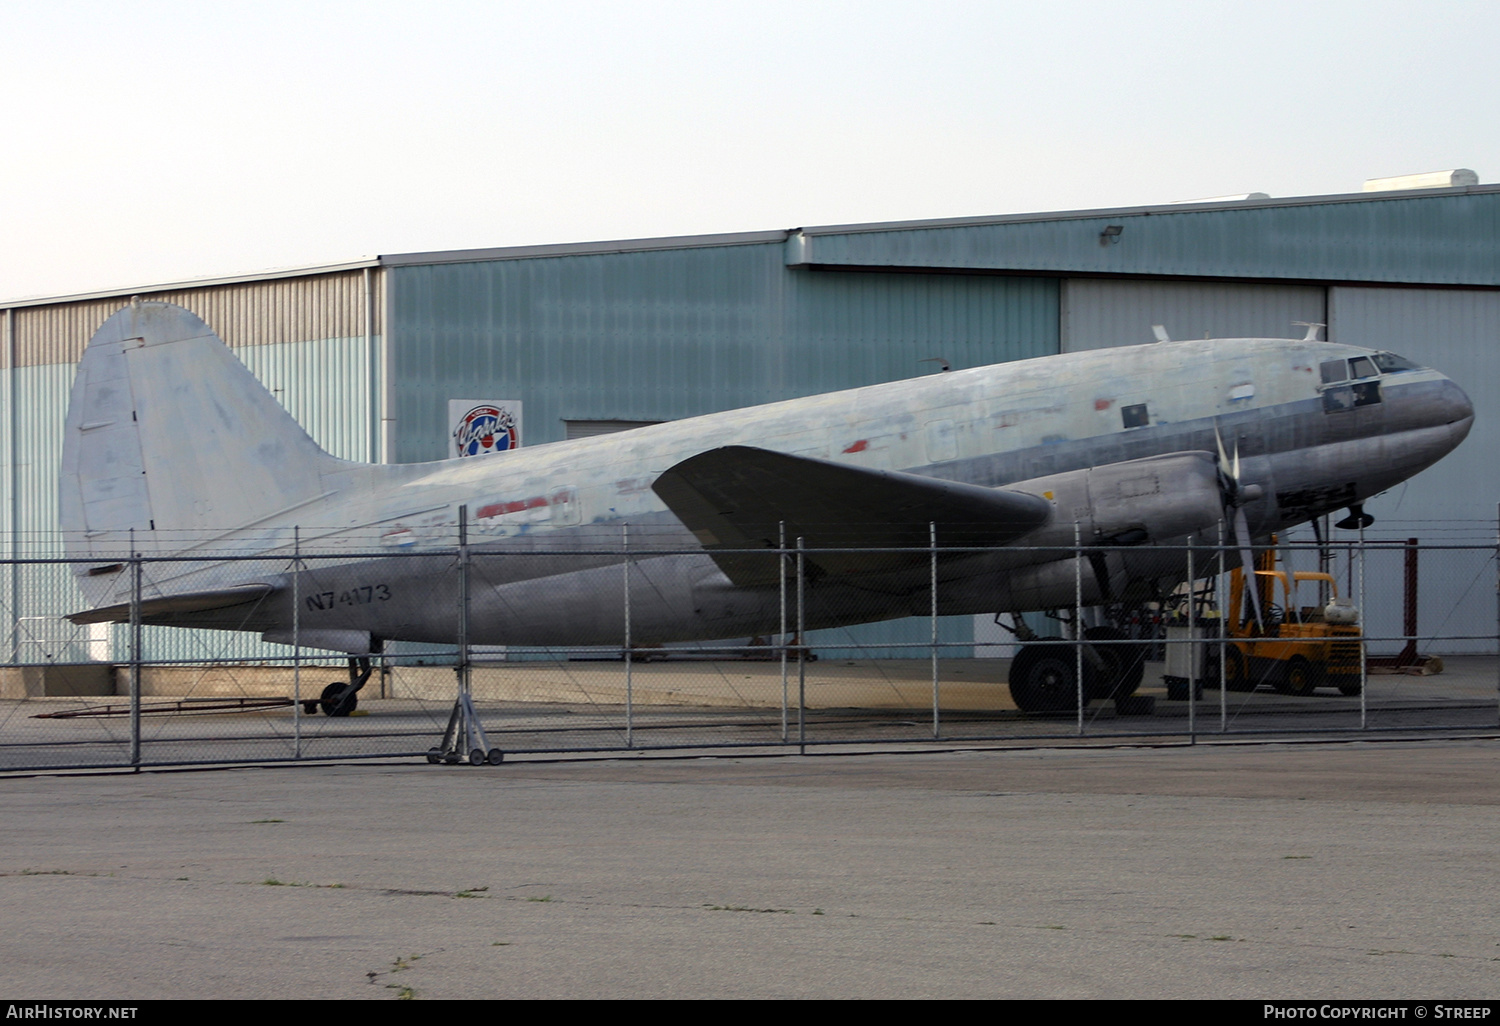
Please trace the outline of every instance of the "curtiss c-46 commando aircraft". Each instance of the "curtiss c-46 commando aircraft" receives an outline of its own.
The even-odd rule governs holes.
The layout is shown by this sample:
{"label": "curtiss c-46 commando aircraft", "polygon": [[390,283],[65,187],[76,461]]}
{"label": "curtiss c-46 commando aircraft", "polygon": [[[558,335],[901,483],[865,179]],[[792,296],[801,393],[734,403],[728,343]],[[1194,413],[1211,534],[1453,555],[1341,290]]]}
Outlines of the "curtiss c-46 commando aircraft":
{"label": "curtiss c-46 commando aircraft", "polygon": [[[1246,553],[1256,539],[1349,506],[1349,525],[1366,521],[1359,504],[1433,464],[1465,439],[1474,416],[1467,395],[1446,376],[1389,353],[1308,338],[1167,341],[952,371],[478,458],[393,466],[345,462],[322,450],[197,315],[163,302],[134,302],[108,319],[86,347],[72,392],[63,451],[61,519],[78,584],[91,607],[76,622],[128,621],[134,604],[142,623],[261,632],[266,639],[368,656],[388,640],[455,643],[460,585],[453,554],[460,507],[468,507],[468,543],[485,568],[469,586],[468,642],[485,645],[620,645],[623,634],[621,535],[629,528],[632,645],[770,635],[779,630],[784,560],[766,549],[804,545],[807,630],[928,613],[935,561],[938,614],[1024,612],[1094,604],[1141,602],[1167,593],[1185,578],[1187,545],[1218,546],[1223,530]],[[1012,665],[1011,693],[1022,710],[1076,708],[1074,662],[1027,644]],[[1122,697],[1140,682],[1139,659],[1095,634],[1085,697]],[[134,600],[130,553],[157,562]],[[347,711],[363,678],[351,670],[351,684],[324,711]],[[293,576],[293,528],[303,550],[321,558]]]}

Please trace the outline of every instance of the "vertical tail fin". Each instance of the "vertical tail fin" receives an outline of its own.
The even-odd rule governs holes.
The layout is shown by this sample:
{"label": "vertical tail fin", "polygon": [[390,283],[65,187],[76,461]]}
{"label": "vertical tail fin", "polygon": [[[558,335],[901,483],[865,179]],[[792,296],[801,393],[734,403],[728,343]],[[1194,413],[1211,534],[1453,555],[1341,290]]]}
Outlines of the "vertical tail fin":
{"label": "vertical tail fin", "polygon": [[116,558],[129,547],[132,531],[138,551],[166,552],[181,549],[314,500],[326,493],[324,477],[350,466],[323,451],[203,321],[185,309],[163,302],[134,302],[109,318],[86,346],[72,390],[63,446],[60,513],[70,556]]}

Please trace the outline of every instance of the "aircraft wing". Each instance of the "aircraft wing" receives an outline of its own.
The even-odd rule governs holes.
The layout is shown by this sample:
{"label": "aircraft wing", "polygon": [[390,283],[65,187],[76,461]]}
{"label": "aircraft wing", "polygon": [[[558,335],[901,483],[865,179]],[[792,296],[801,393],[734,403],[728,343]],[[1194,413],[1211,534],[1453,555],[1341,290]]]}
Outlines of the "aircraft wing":
{"label": "aircraft wing", "polygon": [[[929,524],[936,523],[939,548],[995,546],[1011,543],[1047,521],[1052,505],[1041,497],[898,472],[875,470],[744,446],[727,446],[700,453],[666,470],[651,487],[692,532],[734,584],[748,588],[776,583],[779,573],[775,560],[754,552],[734,551],[778,547],[783,523],[787,547],[794,547],[799,536],[807,549],[925,549],[929,544]],[[809,551],[806,560],[823,573],[838,576],[905,569],[929,561],[924,552]]]}

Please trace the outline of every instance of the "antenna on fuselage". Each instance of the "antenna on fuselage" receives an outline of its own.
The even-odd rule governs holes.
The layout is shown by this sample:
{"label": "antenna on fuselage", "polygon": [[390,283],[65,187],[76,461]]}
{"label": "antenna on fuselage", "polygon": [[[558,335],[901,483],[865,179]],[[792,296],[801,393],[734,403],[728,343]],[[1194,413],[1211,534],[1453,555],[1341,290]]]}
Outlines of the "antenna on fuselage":
{"label": "antenna on fuselage", "polygon": [[1157,342],[1169,342],[1170,338],[1164,326],[1160,324],[1152,325],[1152,330]]}
{"label": "antenna on fuselage", "polygon": [[1311,322],[1293,321],[1294,326],[1301,326],[1307,329],[1306,333],[1302,341],[1307,342],[1319,341],[1318,336],[1319,329],[1326,328],[1326,322]]}

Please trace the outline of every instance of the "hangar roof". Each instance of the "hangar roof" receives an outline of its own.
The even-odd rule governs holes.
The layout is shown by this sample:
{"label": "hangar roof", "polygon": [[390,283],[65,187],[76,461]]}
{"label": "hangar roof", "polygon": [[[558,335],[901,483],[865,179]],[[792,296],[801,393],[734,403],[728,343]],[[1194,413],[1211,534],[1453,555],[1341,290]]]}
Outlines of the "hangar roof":
{"label": "hangar roof", "polygon": [[784,243],[786,265],[802,268],[1265,281],[1500,288],[1500,184],[1287,198],[1249,199],[1086,210],[794,228],[785,230],[383,255],[347,262],[5,302],[0,307],[23,307],[273,279],[312,276],[368,267],[398,267]]}

